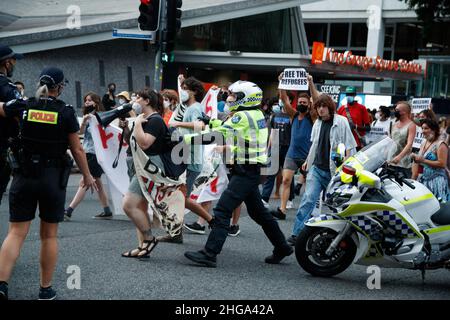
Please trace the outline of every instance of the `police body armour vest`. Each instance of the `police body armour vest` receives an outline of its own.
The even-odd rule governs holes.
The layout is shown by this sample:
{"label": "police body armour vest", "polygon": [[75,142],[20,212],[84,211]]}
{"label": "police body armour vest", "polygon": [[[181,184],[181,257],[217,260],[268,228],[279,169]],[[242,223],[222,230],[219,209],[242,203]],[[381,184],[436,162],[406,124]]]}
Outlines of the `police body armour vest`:
{"label": "police body armour vest", "polygon": [[23,114],[21,123],[20,140],[21,146],[26,154],[36,154],[44,156],[48,158],[57,158],[63,156],[66,152],[68,145],[68,140],[67,133],[64,129],[64,125],[62,117],[62,111],[66,106],[63,101],[55,99],[42,99],[29,98],[27,105],[27,109]]}

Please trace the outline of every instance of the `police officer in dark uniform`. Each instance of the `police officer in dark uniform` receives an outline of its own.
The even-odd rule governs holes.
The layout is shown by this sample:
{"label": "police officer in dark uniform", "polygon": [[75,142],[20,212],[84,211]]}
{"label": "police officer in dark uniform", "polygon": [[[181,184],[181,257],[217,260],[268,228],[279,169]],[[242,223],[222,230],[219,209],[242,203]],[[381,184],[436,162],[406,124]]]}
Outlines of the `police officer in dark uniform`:
{"label": "police officer in dark uniform", "polygon": [[[9,78],[12,77],[15,64],[18,59],[22,59],[23,55],[13,52],[13,50],[7,46],[0,45],[0,102],[7,102],[14,99],[18,99],[22,98],[20,93],[16,86]],[[4,193],[10,179],[11,171],[7,161],[8,140],[10,137],[17,136],[18,128],[18,124],[14,119],[0,118],[0,205]]]}
{"label": "police officer in dark uniform", "polygon": [[78,137],[79,125],[73,108],[57,98],[64,88],[65,81],[63,73],[59,68],[50,67],[43,70],[39,79],[39,88],[34,97],[26,101],[22,100],[12,100],[5,104],[0,102],[0,117],[15,118],[20,121],[20,132],[18,138],[14,142],[8,155],[8,159],[13,172],[13,179],[9,193],[10,215],[10,225],[9,232],[0,252],[0,298],[7,298],[8,287],[7,282],[10,277],[21,247],[26,237],[38,206],[41,223],[40,233],[41,237],[41,277],[39,299],[46,300],[53,300],[56,296],[56,291],[52,289],[51,285],[53,273],[56,266],[58,248],[57,241],[57,231],[58,223],[63,221],[66,189],[72,165],[72,161],[67,154],[67,149],[70,149],[83,175],[82,185],[91,188],[95,188],[95,182],[89,171],[85,154]]}

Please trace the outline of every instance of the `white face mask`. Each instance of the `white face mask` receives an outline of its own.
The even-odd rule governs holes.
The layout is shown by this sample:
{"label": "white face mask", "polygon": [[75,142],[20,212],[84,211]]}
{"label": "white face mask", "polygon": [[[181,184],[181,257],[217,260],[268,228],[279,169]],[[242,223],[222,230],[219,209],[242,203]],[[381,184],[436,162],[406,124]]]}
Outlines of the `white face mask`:
{"label": "white face mask", "polygon": [[183,103],[188,101],[189,99],[189,94],[186,90],[180,89],[180,98]]}
{"label": "white face mask", "polygon": [[119,100],[119,105],[122,105],[126,103],[126,100],[121,98]]}
{"label": "white face mask", "polygon": [[164,108],[166,108],[166,109],[170,107],[171,103],[170,105],[170,101],[164,100],[163,103]]}
{"label": "white face mask", "polygon": [[381,118],[380,113],[377,112],[375,115],[376,120],[380,120]]}
{"label": "white face mask", "polygon": [[135,112],[138,115],[142,113],[142,107],[139,103],[135,102],[134,104],[133,102],[132,108]]}
{"label": "white face mask", "polygon": [[273,105],[272,110],[274,113],[278,113],[281,112],[281,109],[279,105]]}

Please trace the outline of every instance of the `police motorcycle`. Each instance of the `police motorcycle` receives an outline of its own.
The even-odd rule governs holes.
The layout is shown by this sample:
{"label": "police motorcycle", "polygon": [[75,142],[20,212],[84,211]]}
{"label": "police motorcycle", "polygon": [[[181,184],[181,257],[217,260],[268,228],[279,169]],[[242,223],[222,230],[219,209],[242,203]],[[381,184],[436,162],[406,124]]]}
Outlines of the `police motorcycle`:
{"label": "police motorcycle", "polygon": [[305,227],[298,236],[295,248],[295,254],[298,262],[303,269],[312,275],[326,277],[337,275],[345,270],[353,263],[364,265],[376,265],[380,267],[400,268],[421,270],[423,280],[425,276],[425,270],[443,268],[450,269],[450,203],[441,203],[423,184],[406,178],[386,164],[391,157],[396,143],[388,137],[378,142],[371,144],[343,162],[346,147],[341,144],[336,152],[341,163],[326,190],[325,209],[318,215],[305,222]]}

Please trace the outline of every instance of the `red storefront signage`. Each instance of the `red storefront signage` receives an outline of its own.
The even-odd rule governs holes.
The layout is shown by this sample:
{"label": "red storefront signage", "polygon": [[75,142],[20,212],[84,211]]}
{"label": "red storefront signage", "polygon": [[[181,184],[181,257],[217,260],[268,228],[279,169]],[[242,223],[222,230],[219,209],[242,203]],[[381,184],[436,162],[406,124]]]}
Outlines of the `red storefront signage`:
{"label": "red storefront signage", "polygon": [[339,65],[348,65],[361,67],[363,70],[374,69],[378,71],[387,71],[422,74],[424,70],[421,64],[416,63],[412,61],[409,62],[403,59],[397,60],[399,61],[386,60],[381,57],[372,57],[353,55],[352,51],[347,51],[343,53],[337,52],[332,48],[326,48],[323,43],[318,42],[314,42],[313,47],[313,53],[312,64],[317,64],[318,54],[321,50],[322,46],[322,61],[333,63]]}
{"label": "red storefront signage", "polygon": [[318,42],[313,42],[312,59],[312,64],[322,64],[325,46],[324,43]]}

